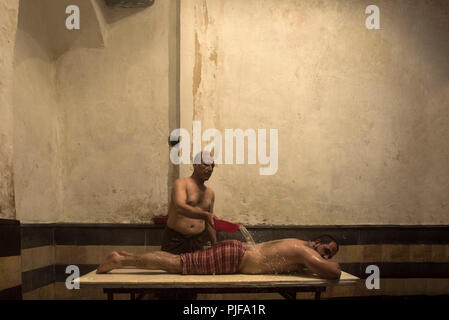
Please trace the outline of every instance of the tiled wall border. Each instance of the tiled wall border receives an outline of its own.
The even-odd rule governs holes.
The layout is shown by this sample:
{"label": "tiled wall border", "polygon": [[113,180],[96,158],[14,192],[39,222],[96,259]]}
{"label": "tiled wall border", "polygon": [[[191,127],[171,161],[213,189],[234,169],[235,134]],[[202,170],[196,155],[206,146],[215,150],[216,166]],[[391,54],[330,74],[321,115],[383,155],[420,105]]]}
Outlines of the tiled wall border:
{"label": "tiled wall border", "polygon": [[20,274],[21,260],[21,249],[20,222],[16,220],[4,219],[0,219],[0,300],[22,299],[22,283]]}
{"label": "tiled wall border", "polygon": [[51,265],[40,268],[27,271],[22,273],[23,292],[26,293],[33,290],[47,285],[55,282],[55,278],[56,274],[54,265]]}
{"label": "tiled wall border", "polygon": [[28,249],[36,247],[47,246],[53,246],[55,242],[54,241],[54,231],[57,226],[55,225],[41,224],[43,225],[35,224],[32,225],[28,224],[21,224],[21,249]]}
{"label": "tiled wall border", "polygon": [[19,221],[15,220],[4,219],[0,219],[0,257],[16,256],[20,254],[21,241],[20,230],[20,225]]}
{"label": "tiled wall border", "polygon": [[[398,226],[388,225],[366,226],[248,226],[247,228],[253,236],[256,242],[292,237],[296,237],[304,239],[311,239],[322,234],[328,234],[335,237],[341,245],[386,244],[449,244],[449,226]],[[22,224],[22,249],[27,248],[53,244],[58,245],[160,245],[164,225],[143,224],[28,224]],[[223,239],[233,238],[243,240],[239,233],[233,234],[219,233]]]}
{"label": "tiled wall border", "polygon": [[0,300],[21,300],[22,298],[22,286],[20,285],[18,286],[12,287],[4,290],[0,290]]}

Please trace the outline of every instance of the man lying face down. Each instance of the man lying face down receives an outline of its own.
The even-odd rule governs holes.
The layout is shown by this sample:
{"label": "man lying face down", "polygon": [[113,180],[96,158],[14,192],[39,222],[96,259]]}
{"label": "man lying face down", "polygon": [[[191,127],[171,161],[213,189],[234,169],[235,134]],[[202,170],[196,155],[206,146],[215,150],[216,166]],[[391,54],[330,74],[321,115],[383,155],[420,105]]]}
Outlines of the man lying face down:
{"label": "man lying face down", "polygon": [[139,255],[130,254],[124,251],[110,253],[97,269],[97,273],[105,273],[113,269],[130,266],[142,269],[164,270],[170,273],[175,273],[187,275],[198,274],[204,275],[219,274],[233,274],[237,273],[250,274],[267,274],[290,273],[301,271],[305,267],[322,278],[336,280],[340,278],[341,272],[339,263],[328,261],[338,250],[338,244],[332,237],[325,235],[311,241],[306,241],[292,238],[270,241],[252,245],[235,240],[230,240],[219,242],[209,249],[177,255],[162,251],[157,251]]}

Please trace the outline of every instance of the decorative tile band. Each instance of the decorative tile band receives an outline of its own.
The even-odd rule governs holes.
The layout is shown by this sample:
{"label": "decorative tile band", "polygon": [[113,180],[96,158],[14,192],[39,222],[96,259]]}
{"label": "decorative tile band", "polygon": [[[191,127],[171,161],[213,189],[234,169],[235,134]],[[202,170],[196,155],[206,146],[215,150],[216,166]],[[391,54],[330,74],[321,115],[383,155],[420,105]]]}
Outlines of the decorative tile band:
{"label": "decorative tile band", "polygon": [[0,219],[0,257],[3,257],[20,255],[21,238],[20,229],[20,225],[19,221],[13,220]]}
{"label": "decorative tile band", "polygon": [[50,245],[35,247],[26,249],[22,249],[21,253],[22,267],[22,272],[31,271],[29,270],[37,269],[51,265],[55,265],[54,256],[54,246]]}
{"label": "decorative tile band", "polygon": [[[277,239],[294,237],[307,240],[312,239],[322,234],[328,234],[336,238],[341,245],[382,244],[449,244],[449,226],[385,226],[379,225],[377,226],[252,226],[247,227],[256,242],[267,241]],[[112,245],[135,246],[145,245],[149,246],[160,245],[163,233],[164,225],[144,224],[139,225],[125,224],[62,224],[28,225],[24,224],[22,228],[22,249],[53,244],[58,245]],[[231,234],[219,232],[219,236],[223,239],[233,238],[243,240],[241,233]]]}
{"label": "decorative tile band", "polygon": [[30,291],[44,286],[55,282],[55,269],[54,265],[50,265],[45,267],[28,271],[22,273],[22,289],[24,293],[28,292]]}
{"label": "decorative tile band", "polygon": [[4,290],[0,290],[0,300],[21,300],[22,298],[22,286],[20,285],[18,286],[12,287]]}
{"label": "decorative tile band", "polygon": [[2,290],[17,286],[21,284],[21,272],[20,274],[21,266],[21,257],[17,255],[17,256],[0,257],[0,290]]}

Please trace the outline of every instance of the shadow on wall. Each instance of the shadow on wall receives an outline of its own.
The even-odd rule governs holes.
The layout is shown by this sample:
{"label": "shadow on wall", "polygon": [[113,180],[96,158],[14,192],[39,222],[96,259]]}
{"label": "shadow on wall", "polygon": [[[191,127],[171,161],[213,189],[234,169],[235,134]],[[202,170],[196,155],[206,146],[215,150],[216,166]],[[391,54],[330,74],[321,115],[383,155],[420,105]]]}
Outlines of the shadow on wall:
{"label": "shadow on wall", "polygon": [[102,11],[105,19],[108,24],[112,24],[122,19],[127,17],[138,13],[154,4],[155,0],[95,0]]}
{"label": "shadow on wall", "polygon": [[153,5],[155,0],[105,0],[106,4],[109,6],[114,6],[126,8],[146,7]]}
{"label": "shadow on wall", "polygon": [[[111,4],[109,7],[104,0],[43,0],[39,1],[27,0],[20,0],[19,17],[19,28],[28,34],[32,37],[37,39],[41,46],[48,49],[49,55],[52,59],[56,59],[67,51],[76,48],[104,48],[106,40],[104,21],[108,24],[114,23],[122,19],[140,12],[154,3],[154,0],[108,0]],[[70,5],[75,5],[79,7],[80,15],[80,30],[69,30],[65,27],[66,19],[70,16],[66,12],[66,8]],[[125,2],[130,5],[124,8]],[[37,27],[36,21],[41,21]],[[138,7],[131,7],[132,4]]]}
{"label": "shadow on wall", "polygon": [[[43,0],[39,1],[25,0],[20,0],[19,15],[19,29],[37,40],[41,46],[48,48],[50,59],[56,59],[67,51],[76,48],[104,48],[105,44],[105,40],[101,28],[100,18],[91,1],[73,0]],[[66,26],[66,19],[70,16],[66,12],[66,8],[70,5],[75,5],[79,7],[80,15],[80,30],[68,30]]]}
{"label": "shadow on wall", "polygon": [[[426,57],[428,61],[436,66],[434,71],[440,78],[438,79],[440,84],[447,84],[449,80],[449,41],[447,41],[449,33],[449,2],[444,0],[439,0],[430,2],[421,2],[417,3],[417,10],[412,10],[410,6],[402,5],[401,12],[405,13],[410,18],[403,22],[406,31],[404,36],[408,36],[416,52],[423,53]],[[421,14],[424,12],[429,13],[425,15]]]}

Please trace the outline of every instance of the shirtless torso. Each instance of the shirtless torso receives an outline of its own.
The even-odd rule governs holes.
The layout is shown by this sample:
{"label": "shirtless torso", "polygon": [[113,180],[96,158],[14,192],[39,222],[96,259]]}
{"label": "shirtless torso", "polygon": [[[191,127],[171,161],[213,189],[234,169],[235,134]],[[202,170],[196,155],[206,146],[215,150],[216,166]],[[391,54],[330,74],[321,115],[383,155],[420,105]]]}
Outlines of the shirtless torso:
{"label": "shirtless torso", "polygon": [[303,272],[305,267],[322,277],[332,279],[340,278],[340,269],[338,263],[329,261],[321,256],[316,250],[311,247],[309,242],[293,238],[286,238],[288,239],[277,240],[260,243],[254,246],[248,245],[244,254],[240,265],[239,272],[249,274],[273,274]]}
{"label": "shirtless torso", "polygon": [[257,244],[255,246],[247,245],[247,247],[240,266],[241,273],[261,274],[282,273],[286,273],[298,271],[303,268],[303,265],[299,262],[297,253],[291,248],[298,247],[305,247],[307,242],[293,238],[286,239],[270,241]]}
{"label": "shirtless torso", "polygon": [[205,231],[206,224],[204,219],[188,217],[182,207],[183,203],[193,208],[208,212],[213,214],[213,208],[214,194],[211,188],[204,185],[200,186],[190,177],[178,179],[175,183],[172,199],[169,209],[168,216],[167,226],[176,231],[186,235],[197,235]]}

